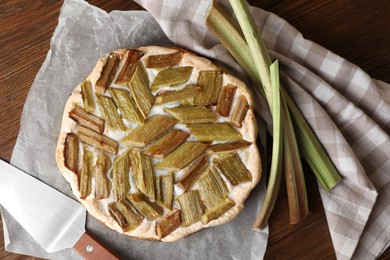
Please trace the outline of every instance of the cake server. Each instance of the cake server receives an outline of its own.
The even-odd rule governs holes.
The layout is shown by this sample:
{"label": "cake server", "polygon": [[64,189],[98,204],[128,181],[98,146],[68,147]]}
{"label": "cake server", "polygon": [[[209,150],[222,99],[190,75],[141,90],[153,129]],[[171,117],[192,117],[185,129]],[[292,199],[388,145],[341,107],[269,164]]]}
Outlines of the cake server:
{"label": "cake server", "polygon": [[49,253],[51,253],[68,248],[72,248],[77,251],[80,255],[87,259],[118,259],[114,254],[110,252],[102,245],[95,240],[85,231],[86,211],[81,204],[26,173],[5,162],[0,159],[0,203],[38,243],[43,248]]}

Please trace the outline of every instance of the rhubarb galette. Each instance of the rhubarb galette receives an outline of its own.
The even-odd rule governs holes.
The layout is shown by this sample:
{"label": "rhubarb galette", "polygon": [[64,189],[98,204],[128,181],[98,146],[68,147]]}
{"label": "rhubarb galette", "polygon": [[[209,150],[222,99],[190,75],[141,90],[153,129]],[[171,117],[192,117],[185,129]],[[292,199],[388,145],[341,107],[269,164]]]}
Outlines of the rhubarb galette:
{"label": "rhubarb galette", "polygon": [[225,223],[239,214],[248,195],[258,182],[261,174],[260,157],[255,142],[257,131],[251,95],[243,82],[228,74],[208,60],[182,49],[151,46],[128,50],[123,49],[114,51],[100,58],[92,72],[72,93],[65,106],[56,153],[57,163],[63,175],[70,184],[74,194],[91,215],[112,229],[130,236],[151,240],[174,241],[204,228]]}

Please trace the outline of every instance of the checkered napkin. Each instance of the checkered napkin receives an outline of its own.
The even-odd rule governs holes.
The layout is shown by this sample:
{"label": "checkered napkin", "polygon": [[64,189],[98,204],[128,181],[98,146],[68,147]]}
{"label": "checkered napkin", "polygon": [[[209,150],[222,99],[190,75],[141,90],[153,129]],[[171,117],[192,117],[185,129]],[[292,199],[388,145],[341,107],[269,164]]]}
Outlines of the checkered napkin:
{"label": "checkered napkin", "polygon": [[[257,25],[273,59],[278,59],[281,65],[281,81],[288,91],[319,138],[343,178],[342,183],[328,193],[320,188],[322,199],[337,259],[375,259],[388,247],[390,239],[390,85],[373,79],[355,65],[303,37],[298,31],[284,20],[273,14],[257,8],[251,8]],[[239,76],[245,75],[225,49],[207,30],[204,23],[210,0],[165,0],[161,1],[143,0],[135,0],[152,14],[171,41],[181,46],[223,63],[233,73]],[[264,114],[259,94],[255,93],[255,110],[260,114]],[[221,5],[231,12],[227,1],[220,1]]]}

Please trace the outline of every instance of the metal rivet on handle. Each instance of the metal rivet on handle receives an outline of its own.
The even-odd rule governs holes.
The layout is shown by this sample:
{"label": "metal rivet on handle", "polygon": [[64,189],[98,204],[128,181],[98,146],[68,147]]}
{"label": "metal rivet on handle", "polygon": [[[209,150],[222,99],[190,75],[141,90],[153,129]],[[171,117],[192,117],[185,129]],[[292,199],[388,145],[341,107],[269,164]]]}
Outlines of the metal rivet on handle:
{"label": "metal rivet on handle", "polygon": [[86,248],[86,252],[91,253],[93,250],[93,246],[92,245],[88,245]]}

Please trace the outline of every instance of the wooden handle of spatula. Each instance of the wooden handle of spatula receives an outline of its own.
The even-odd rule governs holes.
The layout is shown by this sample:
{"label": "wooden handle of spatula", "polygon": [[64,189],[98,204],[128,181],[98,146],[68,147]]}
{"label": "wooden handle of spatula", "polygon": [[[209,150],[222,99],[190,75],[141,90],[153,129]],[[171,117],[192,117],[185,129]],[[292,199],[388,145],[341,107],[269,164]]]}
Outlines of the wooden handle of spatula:
{"label": "wooden handle of spatula", "polygon": [[106,260],[113,259],[120,259],[116,256],[105,247],[93,238],[86,232],[81,236],[81,237],[79,241],[75,244],[73,248],[77,253],[83,257],[88,260],[97,259],[108,259]]}

